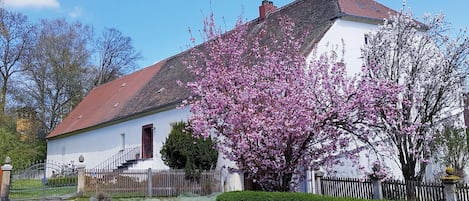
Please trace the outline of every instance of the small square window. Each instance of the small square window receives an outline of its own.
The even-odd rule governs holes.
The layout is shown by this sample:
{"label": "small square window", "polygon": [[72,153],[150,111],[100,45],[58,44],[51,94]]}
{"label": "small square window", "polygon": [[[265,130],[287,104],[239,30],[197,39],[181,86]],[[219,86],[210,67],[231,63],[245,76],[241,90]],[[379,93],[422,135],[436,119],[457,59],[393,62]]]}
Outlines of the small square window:
{"label": "small square window", "polygon": [[366,46],[369,42],[369,36],[370,35],[366,34],[364,36],[364,42]]}

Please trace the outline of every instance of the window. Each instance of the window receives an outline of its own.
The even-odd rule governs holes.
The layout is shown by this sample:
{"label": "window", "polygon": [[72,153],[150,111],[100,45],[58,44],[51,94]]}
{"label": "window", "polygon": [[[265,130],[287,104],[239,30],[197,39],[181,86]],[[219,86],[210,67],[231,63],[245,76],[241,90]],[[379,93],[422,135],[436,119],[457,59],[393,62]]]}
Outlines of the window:
{"label": "window", "polygon": [[121,134],[121,150],[125,150],[125,133],[121,133],[120,136]]}
{"label": "window", "polygon": [[369,42],[369,36],[370,35],[366,34],[364,36],[364,43],[366,46]]}

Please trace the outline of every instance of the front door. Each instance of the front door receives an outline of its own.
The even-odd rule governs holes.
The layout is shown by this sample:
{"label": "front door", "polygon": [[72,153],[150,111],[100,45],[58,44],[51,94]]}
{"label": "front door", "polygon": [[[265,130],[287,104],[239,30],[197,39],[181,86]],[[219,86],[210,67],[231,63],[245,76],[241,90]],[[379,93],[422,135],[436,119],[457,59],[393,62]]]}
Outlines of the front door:
{"label": "front door", "polygon": [[153,158],[153,126],[154,125],[150,124],[142,127],[142,158],[144,159]]}

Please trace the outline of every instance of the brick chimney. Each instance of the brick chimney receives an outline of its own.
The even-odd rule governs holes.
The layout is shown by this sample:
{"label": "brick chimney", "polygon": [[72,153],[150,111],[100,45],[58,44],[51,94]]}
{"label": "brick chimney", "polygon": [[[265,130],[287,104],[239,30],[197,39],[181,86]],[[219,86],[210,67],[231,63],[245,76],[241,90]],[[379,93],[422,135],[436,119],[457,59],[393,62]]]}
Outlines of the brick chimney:
{"label": "brick chimney", "polygon": [[261,19],[265,19],[267,15],[275,11],[276,11],[277,7],[273,5],[273,1],[263,0],[261,6],[259,6],[259,18]]}

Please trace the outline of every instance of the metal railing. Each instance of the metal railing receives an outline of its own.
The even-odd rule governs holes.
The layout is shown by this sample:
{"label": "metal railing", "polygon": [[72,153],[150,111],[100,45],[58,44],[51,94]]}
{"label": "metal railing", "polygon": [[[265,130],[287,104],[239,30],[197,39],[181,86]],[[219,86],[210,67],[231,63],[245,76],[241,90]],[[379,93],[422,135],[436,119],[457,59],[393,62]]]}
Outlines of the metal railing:
{"label": "metal railing", "polygon": [[9,196],[11,200],[61,200],[61,198],[69,197],[77,191],[77,183],[78,179],[77,174],[77,169],[73,163],[66,164],[53,161],[39,161],[32,164],[28,167],[13,169],[11,177],[11,184],[9,192]]}
{"label": "metal railing", "polygon": [[372,199],[372,184],[369,179],[363,180],[356,178],[351,178],[329,177],[325,177],[321,179],[321,188],[322,194],[336,197],[349,197],[365,199]]}
{"label": "metal railing", "polygon": [[444,188],[442,184],[440,183],[421,182],[415,181],[407,181],[407,182],[396,180],[389,180],[382,183],[383,195],[385,199],[394,200],[409,200],[432,201],[436,201],[445,200]]}
{"label": "metal railing", "polygon": [[141,150],[141,146],[136,146],[134,147],[130,147],[120,151],[104,161],[93,168],[91,169],[94,170],[114,170],[118,169],[118,167],[131,160],[135,160],[139,159]]}
{"label": "metal railing", "polygon": [[456,187],[458,193],[457,194],[457,200],[460,201],[469,201],[469,184],[457,184]]}
{"label": "metal railing", "polygon": [[[384,199],[391,200],[404,200],[427,201],[440,201],[445,199],[444,187],[442,183],[435,182],[435,183],[411,181],[388,180],[381,183],[381,186]],[[338,197],[349,197],[365,199],[372,199],[372,195],[373,189],[372,182],[368,179],[341,178],[333,177],[324,177],[320,179],[321,190],[321,194]],[[457,184],[455,190],[459,201],[469,201],[469,186],[466,184]]]}

